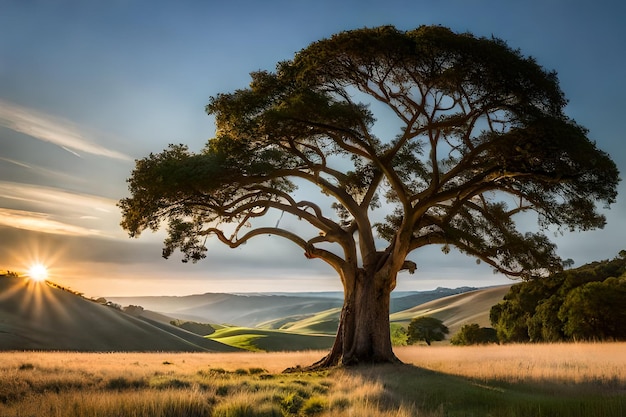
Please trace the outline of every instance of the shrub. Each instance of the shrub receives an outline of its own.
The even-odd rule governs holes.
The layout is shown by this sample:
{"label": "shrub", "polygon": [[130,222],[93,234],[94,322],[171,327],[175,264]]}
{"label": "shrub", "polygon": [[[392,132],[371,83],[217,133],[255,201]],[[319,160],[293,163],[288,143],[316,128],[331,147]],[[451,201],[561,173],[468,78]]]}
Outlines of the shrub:
{"label": "shrub", "polygon": [[146,381],[142,379],[130,379],[123,377],[117,377],[110,380],[106,383],[106,388],[110,390],[116,390],[120,391],[132,389],[137,389],[147,387]]}
{"label": "shrub", "polygon": [[210,324],[188,321],[174,320],[169,322],[170,324],[199,335],[202,336],[213,334],[215,330]]}
{"label": "shrub", "polygon": [[262,404],[257,404],[251,405],[248,401],[241,401],[227,402],[219,405],[214,409],[213,417],[282,417],[283,415],[279,407],[273,404],[268,403]]}
{"label": "shrub", "polygon": [[151,386],[157,389],[183,389],[188,388],[192,385],[187,381],[176,378],[172,379],[166,379],[154,381]]}
{"label": "shrub", "polygon": [[460,330],[460,331],[453,336],[450,342],[454,345],[470,345],[494,343],[498,343],[498,339],[496,329],[481,327],[475,323],[464,325]]}
{"label": "shrub", "polygon": [[283,410],[287,413],[292,414],[298,414],[304,403],[304,399],[296,393],[291,392],[291,393],[286,394],[283,398],[281,402],[281,406]]}
{"label": "shrub", "polygon": [[391,325],[391,340],[393,346],[407,346],[407,330],[403,327],[393,323]]}
{"label": "shrub", "polygon": [[321,413],[328,408],[328,403],[324,398],[320,397],[311,397],[305,401],[302,407],[301,412],[306,416],[312,416]]}

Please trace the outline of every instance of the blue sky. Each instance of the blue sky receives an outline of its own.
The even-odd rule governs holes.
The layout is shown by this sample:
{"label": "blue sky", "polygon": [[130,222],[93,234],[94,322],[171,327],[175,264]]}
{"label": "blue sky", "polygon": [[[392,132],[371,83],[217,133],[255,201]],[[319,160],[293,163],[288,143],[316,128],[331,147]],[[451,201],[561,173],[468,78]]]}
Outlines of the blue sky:
{"label": "blue sky", "polygon": [[[622,171],[626,171],[623,119],[626,79],[622,73],[626,63],[626,6],[620,1],[597,2],[556,0],[501,2],[484,0],[434,1],[172,1],[111,0],[107,1],[38,1],[4,0],[0,6],[0,269],[24,270],[37,259],[50,267],[51,279],[90,295],[177,294],[228,291],[277,291],[340,290],[340,283],[333,271],[320,262],[307,261],[298,249],[275,238],[263,239],[232,251],[211,241],[208,258],[197,265],[181,264],[176,256],[167,261],[160,258],[162,234],[145,234],[139,239],[129,239],[119,226],[120,215],[115,203],[127,194],[126,181],[136,160],[173,143],[184,143],[198,151],[214,133],[213,120],[203,112],[210,96],[247,86],[251,70],[269,70],[312,42],[344,30],[390,24],[406,31],[424,24],[441,24],[460,32],[499,37],[527,55],[534,56],[543,67],[558,72],[561,86],[570,102],[566,113],[590,130],[589,136],[611,155]],[[415,275],[401,275],[398,290],[432,289],[438,286],[487,285],[510,282],[466,257],[454,253],[444,256],[437,247],[413,254],[419,268]],[[626,215],[625,186],[621,183],[618,203],[607,212],[608,224],[604,230],[555,236],[561,257],[575,259],[576,265],[613,257],[625,247]]]}

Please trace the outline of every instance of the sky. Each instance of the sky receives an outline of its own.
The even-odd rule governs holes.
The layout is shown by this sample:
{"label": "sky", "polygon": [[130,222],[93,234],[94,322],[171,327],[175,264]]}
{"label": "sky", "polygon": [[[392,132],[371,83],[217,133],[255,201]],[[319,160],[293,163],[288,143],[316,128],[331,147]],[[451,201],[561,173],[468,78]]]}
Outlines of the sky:
{"label": "sky", "polygon": [[[390,24],[404,31],[432,23],[449,27],[455,31],[502,39],[549,70],[555,70],[569,103],[565,113],[590,130],[588,136],[613,158],[622,172],[626,171],[624,130],[626,46],[626,3],[619,1],[530,0],[515,2],[484,0],[385,0],[185,1],[133,0],[1,0],[0,5],[0,270],[24,271],[37,261],[49,267],[50,280],[92,296],[151,295],[180,295],[215,292],[341,291],[340,279],[324,262],[306,260],[300,249],[275,237],[265,237],[234,250],[209,240],[207,258],[196,264],[183,264],[176,254],[166,261],[160,257],[164,233],[145,233],[133,240],[119,226],[121,215],[115,203],[128,195],[127,182],[135,160],[163,150],[169,143],[183,143],[198,152],[215,133],[214,120],[203,111],[211,96],[248,86],[250,71],[274,69],[277,62],[287,60],[311,43],[341,31]],[[460,253],[442,254],[440,248],[426,248],[410,256],[418,265],[417,273],[399,275],[397,291],[429,290],[437,287],[486,286],[512,282]],[[553,236],[562,259],[573,258],[575,266],[616,256],[626,245],[626,186],[621,182],[618,200],[607,213],[607,226],[602,230]]]}

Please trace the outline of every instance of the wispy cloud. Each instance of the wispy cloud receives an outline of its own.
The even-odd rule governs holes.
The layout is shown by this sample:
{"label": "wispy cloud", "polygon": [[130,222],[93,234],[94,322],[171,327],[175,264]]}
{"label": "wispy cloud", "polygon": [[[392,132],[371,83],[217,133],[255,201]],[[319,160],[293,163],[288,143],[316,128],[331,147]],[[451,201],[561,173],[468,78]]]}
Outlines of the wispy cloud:
{"label": "wispy cloud", "polygon": [[44,176],[48,179],[56,179],[68,182],[81,182],[82,179],[72,175],[62,172],[54,170],[47,169],[39,166],[27,164],[27,163],[8,158],[2,157],[0,155],[0,162],[8,163],[40,175]]}
{"label": "wispy cloud", "polygon": [[11,159],[2,157],[0,157],[0,161],[4,161],[21,167],[29,169],[33,169],[33,167],[25,163]]}
{"label": "wispy cloud", "polygon": [[0,226],[10,227],[20,229],[46,233],[74,236],[103,236],[102,232],[98,230],[85,228],[69,224],[52,219],[49,214],[28,211],[0,208]]}
{"label": "wispy cloud", "polygon": [[122,160],[133,160],[129,156],[115,150],[111,150],[88,139],[74,123],[25,107],[0,99],[0,125],[7,128],[56,145],[75,155],[80,156],[80,152]]}
{"label": "wispy cloud", "polygon": [[34,185],[0,181],[0,213],[0,226],[4,226],[47,233],[77,236],[91,236],[115,238],[124,236],[119,225],[119,212],[115,206],[116,200],[88,194],[81,194],[59,189]]}
{"label": "wispy cloud", "polygon": [[[0,181],[0,216],[5,216],[1,210],[7,210],[13,220],[8,220],[9,216],[0,220],[0,225],[21,229],[44,231],[35,227],[44,228],[48,233],[81,235],[118,240],[128,240],[128,236],[119,225],[120,219],[120,210],[116,205],[118,201],[114,199],[84,193],[80,193],[49,187],[5,181]],[[142,241],[151,243],[163,241],[164,231],[144,235]]]}
{"label": "wispy cloud", "polygon": [[52,211],[48,209],[60,208],[64,213],[81,212],[87,215],[94,215],[94,212],[105,213],[110,213],[117,212],[116,207],[117,201],[112,199],[88,194],[80,194],[55,188],[26,184],[4,181],[0,181],[0,198],[21,201],[31,203],[41,207],[47,207],[46,212]]}

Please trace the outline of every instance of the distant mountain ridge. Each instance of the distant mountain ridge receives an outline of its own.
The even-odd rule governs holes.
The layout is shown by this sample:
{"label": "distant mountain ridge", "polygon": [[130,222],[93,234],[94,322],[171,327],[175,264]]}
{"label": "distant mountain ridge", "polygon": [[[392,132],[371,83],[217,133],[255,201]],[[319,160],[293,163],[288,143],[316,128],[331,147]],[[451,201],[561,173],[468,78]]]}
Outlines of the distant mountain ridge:
{"label": "distant mountain ridge", "polygon": [[[322,311],[341,307],[343,303],[343,294],[339,292],[309,293],[284,293],[209,293],[184,296],[146,296],[124,297],[106,297],[111,301],[124,306],[129,305],[138,305],[145,309],[179,319],[209,323],[226,324],[241,326],[254,327],[260,324],[293,316],[300,317],[317,314]],[[402,292],[392,293],[391,308],[391,313],[401,311],[432,300],[477,289],[472,287],[464,287],[453,289],[440,287],[434,290],[428,291]]]}

